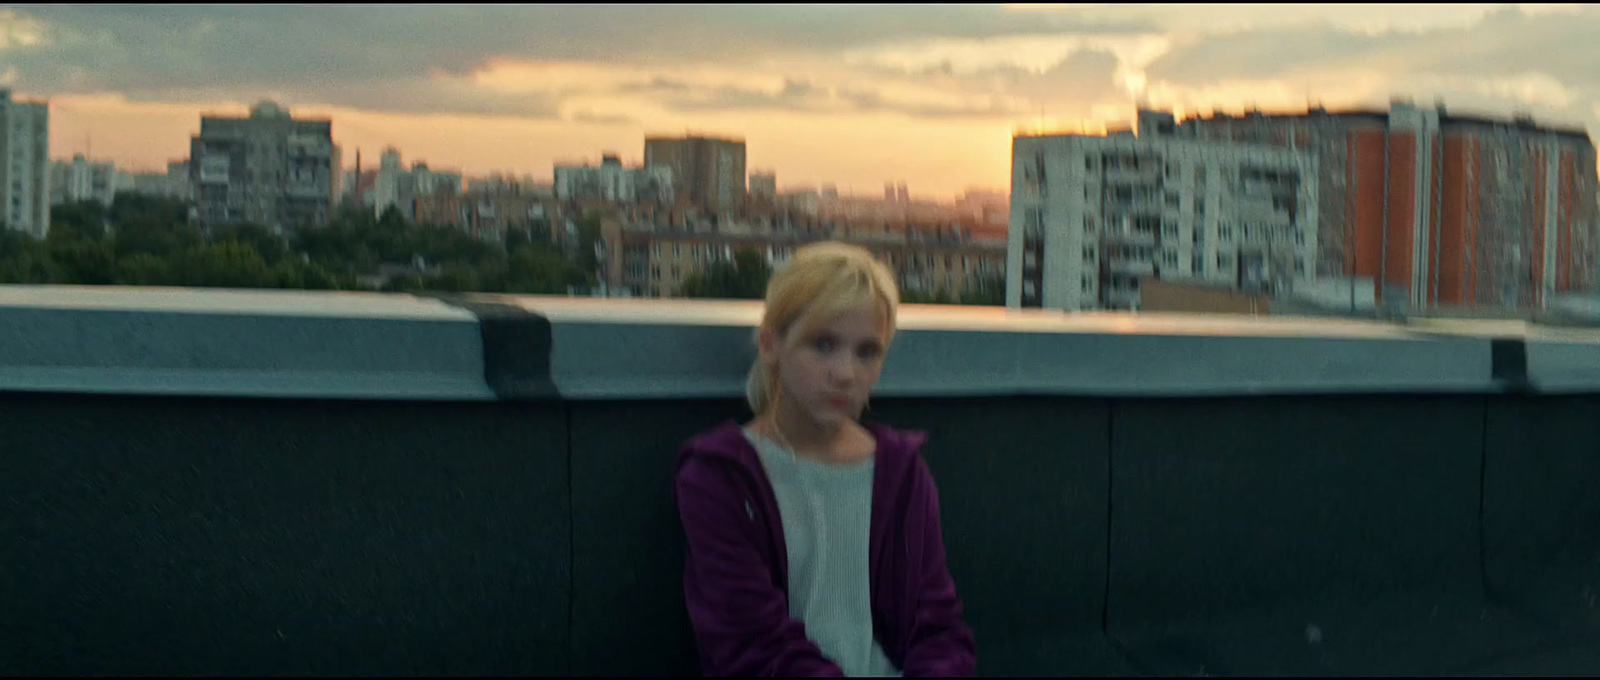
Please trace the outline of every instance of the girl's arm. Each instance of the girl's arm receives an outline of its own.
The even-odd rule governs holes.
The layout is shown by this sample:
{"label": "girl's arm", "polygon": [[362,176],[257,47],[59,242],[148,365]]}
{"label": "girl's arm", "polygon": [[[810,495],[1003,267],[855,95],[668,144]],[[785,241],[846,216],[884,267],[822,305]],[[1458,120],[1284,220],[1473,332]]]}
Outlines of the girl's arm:
{"label": "girl's arm", "polygon": [[902,670],[905,677],[946,677],[973,676],[975,669],[975,643],[971,632],[961,620],[962,607],[946,563],[946,554],[942,536],[936,485],[923,459],[918,455],[914,467],[916,495],[913,499],[913,511],[920,515],[919,522],[910,523],[912,531],[918,532],[908,538],[914,542],[920,541],[922,572],[910,576],[918,579],[919,603]]}
{"label": "girl's arm", "polygon": [[747,503],[726,466],[702,459],[686,461],[675,481],[676,499],[688,543],[685,594],[705,673],[709,676],[778,677],[843,677],[842,669],[824,655],[807,636],[803,624],[789,616],[786,595],[774,582],[753,538],[755,518],[747,511]]}

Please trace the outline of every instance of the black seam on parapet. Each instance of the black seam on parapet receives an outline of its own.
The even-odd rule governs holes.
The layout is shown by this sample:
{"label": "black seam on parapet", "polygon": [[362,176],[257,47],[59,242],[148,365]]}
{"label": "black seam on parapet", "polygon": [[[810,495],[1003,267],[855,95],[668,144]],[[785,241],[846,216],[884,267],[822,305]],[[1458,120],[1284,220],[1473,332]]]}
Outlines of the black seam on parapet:
{"label": "black seam on parapet", "polygon": [[558,399],[560,395],[551,375],[553,342],[551,324],[546,317],[517,306],[488,302],[471,301],[449,294],[422,295],[471,312],[479,320],[486,383],[501,401],[520,401]]}
{"label": "black seam on parapet", "polygon": [[1480,450],[1478,528],[1478,559],[1480,590],[1487,602],[1494,605],[1498,601],[1489,575],[1487,542],[1489,538],[1487,530],[1489,519],[1486,514],[1488,506],[1486,495],[1487,491],[1487,467],[1490,448],[1491,411],[1495,406],[1495,397],[1489,396],[1482,401],[1484,407],[1480,439]]}
{"label": "black seam on parapet", "polygon": [[1527,393],[1532,391],[1532,385],[1528,373],[1526,341],[1515,338],[1491,339],[1491,379],[1507,393]]}

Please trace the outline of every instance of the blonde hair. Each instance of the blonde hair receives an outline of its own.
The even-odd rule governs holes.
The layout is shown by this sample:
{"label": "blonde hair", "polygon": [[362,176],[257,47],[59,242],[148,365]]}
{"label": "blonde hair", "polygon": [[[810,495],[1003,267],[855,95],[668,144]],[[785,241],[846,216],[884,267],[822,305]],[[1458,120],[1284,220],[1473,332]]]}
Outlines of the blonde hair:
{"label": "blonde hair", "polygon": [[[771,330],[781,343],[799,322],[802,338],[844,313],[865,306],[876,306],[884,316],[888,332],[885,344],[893,339],[899,295],[893,274],[864,248],[837,242],[822,242],[798,248],[790,261],[772,276],[767,286],[763,318],[757,329],[757,339],[762,330]],[[753,412],[759,416],[775,403],[778,393],[777,370],[758,357],[750,370],[746,387],[747,401]]]}

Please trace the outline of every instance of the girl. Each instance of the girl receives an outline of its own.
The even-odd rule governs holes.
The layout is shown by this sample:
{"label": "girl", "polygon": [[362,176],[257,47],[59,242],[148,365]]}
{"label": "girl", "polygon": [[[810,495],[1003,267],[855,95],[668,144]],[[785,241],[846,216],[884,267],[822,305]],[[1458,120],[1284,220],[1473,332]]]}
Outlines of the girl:
{"label": "girl", "polygon": [[713,676],[965,676],[974,672],[975,651],[945,560],[934,481],[919,452],[925,435],[856,422],[876,381],[895,328],[898,294],[891,274],[865,250],[836,242],[804,246],[769,282],[764,315],[758,331],[759,357],[749,375],[746,395],[755,417],[742,427],[732,421],[686,442],[678,457],[674,492],[687,538],[686,599],[705,674]]}

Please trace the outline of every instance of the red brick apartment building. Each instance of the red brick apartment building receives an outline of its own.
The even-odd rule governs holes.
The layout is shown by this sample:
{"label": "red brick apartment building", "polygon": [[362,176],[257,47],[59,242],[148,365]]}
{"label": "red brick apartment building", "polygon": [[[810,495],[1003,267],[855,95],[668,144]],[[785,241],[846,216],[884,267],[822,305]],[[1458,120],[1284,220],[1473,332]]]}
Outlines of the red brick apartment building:
{"label": "red brick apartment building", "polygon": [[1202,138],[1266,143],[1316,151],[1319,167],[1318,277],[1364,277],[1381,282],[1376,293],[1383,305],[1407,307],[1539,308],[1552,293],[1595,290],[1597,274],[1596,153],[1587,131],[1538,125],[1525,115],[1506,120],[1448,114],[1442,105],[1427,109],[1396,100],[1388,110],[1327,111],[1316,107],[1302,114],[1220,114],[1183,121],[1179,132]]}

